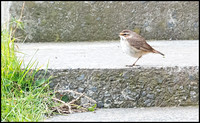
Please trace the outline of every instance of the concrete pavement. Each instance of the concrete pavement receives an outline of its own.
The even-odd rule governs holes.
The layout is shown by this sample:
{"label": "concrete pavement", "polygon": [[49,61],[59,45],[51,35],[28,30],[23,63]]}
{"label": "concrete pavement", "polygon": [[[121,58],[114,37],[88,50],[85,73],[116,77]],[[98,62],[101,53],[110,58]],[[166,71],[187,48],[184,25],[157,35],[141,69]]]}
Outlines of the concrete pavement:
{"label": "concrete pavement", "polygon": [[44,121],[46,122],[50,122],[63,121],[67,122],[68,121],[76,121],[74,122],[89,121],[101,122],[108,121],[133,121],[137,122],[136,121],[140,122],[145,121],[151,121],[151,122],[155,121],[159,122],[157,121],[178,121],[178,122],[182,121],[182,122],[186,121],[195,122],[199,121],[199,107],[195,106],[191,107],[161,107],[141,108],[124,108],[104,109],[99,109],[95,111],[97,113],[92,112],[76,113],[67,115],[67,116],[62,115],[54,116],[53,118],[49,118]]}
{"label": "concrete pavement", "polygon": [[[116,68],[114,69],[121,68],[125,68],[125,65],[129,65],[133,63],[136,59],[129,56],[123,53],[119,41],[102,41],[100,42],[82,42],[60,43],[24,43],[26,44],[19,43],[15,43],[19,46],[19,51],[25,53],[25,55],[20,53],[16,54],[20,57],[24,56],[25,64],[29,62],[33,55],[35,55],[33,59],[35,59],[39,62],[38,66],[45,65],[41,68],[46,68],[46,64],[47,64],[49,59],[49,68],[54,69],[82,68]],[[138,65],[145,66],[167,66],[165,67],[172,66],[199,66],[198,61],[199,63],[199,49],[198,40],[184,41],[147,41],[151,46],[157,50],[165,54],[165,58],[158,54],[153,54],[151,53],[143,56],[137,63]],[[34,53],[38,50],[38,53]]]}

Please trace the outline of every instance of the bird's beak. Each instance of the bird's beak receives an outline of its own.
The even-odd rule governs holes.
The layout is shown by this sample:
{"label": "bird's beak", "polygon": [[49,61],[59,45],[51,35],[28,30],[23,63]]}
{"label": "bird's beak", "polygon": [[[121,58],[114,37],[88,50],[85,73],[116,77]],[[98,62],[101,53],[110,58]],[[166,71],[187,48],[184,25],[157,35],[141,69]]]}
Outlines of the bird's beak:
{"label": "bird's beak", "polygon": [[125,33],[120,33],[119,36],[123,36],[124,34]]}

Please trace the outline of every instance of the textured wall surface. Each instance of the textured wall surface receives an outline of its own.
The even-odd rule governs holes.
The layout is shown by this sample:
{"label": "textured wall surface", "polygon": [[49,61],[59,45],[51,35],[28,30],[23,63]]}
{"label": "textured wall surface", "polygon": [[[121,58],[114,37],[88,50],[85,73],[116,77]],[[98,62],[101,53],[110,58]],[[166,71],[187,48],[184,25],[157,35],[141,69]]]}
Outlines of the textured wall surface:
{"label": "textured wall surface", "polygon": [[[141,1],[126,2],[118,1],[113,2],[105,1],[97,1],[99,2],[91,1],[87,2],[81,1],[77,2],[73,1],[67,1],[57,2],[51,1],[47,2],[37,1],[31,1],[27,2],[26,1],[23,17],[25,27],[24,31],[18,31],[18,36],[23,34],[23,39],[26,39],[25,42],[56,42],[79,41],[117,40],[119,39],[118,34],[120,32],[124,29],[128,29],[133,30],[137,32],[143,36],[148,40],[188,40],[199,39],[199,2],[187,1],[182,2],[175,1],[171,2]],[[21,10],[22,2],[13,2],[10,8],[11,16],[14,17],[19,17]]]}
{"label": "textured wall surface", "polygon": [[[65,90],[67,89],[76,91],[82,93],[84,93],[88,96],[97,101],[98,108],[99,107],[116,108],[121,107],[125,108],[136,107],[141,107],[164,106],[178,106],[199,105],[199,66],[194,66],[192,67],[142,67],[122,69],[64,69],[62,70],[50,69],[47,71],[47,75],[51,75],[55,78],[50,80],[51,81],[50,86],[51,88],[55,87],[59,83],[60,90]],[[84,99],[81,100],[82,105],[88,101]],[[40,71],[37,75],[41,75],[45,71]]]}

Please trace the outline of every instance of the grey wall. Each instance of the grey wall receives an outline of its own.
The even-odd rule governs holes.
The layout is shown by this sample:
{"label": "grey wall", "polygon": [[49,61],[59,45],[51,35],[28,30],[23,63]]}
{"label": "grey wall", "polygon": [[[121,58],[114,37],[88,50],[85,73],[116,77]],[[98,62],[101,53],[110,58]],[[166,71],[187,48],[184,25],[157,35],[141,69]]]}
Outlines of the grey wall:
{"label": "grey wall", "polygon": [[[51,1],[47,2],[37,1],[29,1],[31,2],[26,2],[23,16],[23,20],[25,25],[24,31],[17,30],[17,36],[23,35],[22,40],[26,38],[25,42],[55,42],[82,41],[115,40],[119,40],[118,33],[124,29],[128,29],[136,31],[148,40],[170,40],[168,39],[176,40],[195,40],[199,39],[199,1],[194,2],[184,1],[161,2],[153,1],[152,2],[144,1],[123,2],[119,1],[112,2],[106,1],[107,2],[101,1],[96,2],[92,1],[85,2],[83,1],[76,2],[74,1],[65,1],[59,2]],[[10,12],[12,17],[19,17],[21,9],[23,2],[13,2],[10,8]]]}

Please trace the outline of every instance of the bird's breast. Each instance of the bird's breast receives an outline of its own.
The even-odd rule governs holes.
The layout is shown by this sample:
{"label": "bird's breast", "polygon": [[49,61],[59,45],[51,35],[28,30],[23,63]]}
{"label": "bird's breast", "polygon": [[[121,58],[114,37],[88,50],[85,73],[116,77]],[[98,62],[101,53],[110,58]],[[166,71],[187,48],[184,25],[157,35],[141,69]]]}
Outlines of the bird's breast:
{"label": "bird's breast", "polygon": [[141,56],[142,54],[143,53],[139,50],[130,45],[128,41],[127,41],[125,37],[120,36],[120,41],[121,47],[123,52],[133,57],[136,57],[137,58]]}
{"label": "bird's breast", "polygon": [[130,47],[127,40],[123,37],[119,37],[121,38],[120,41],[121,47],[124,53],[128,53],[130,51]]}

